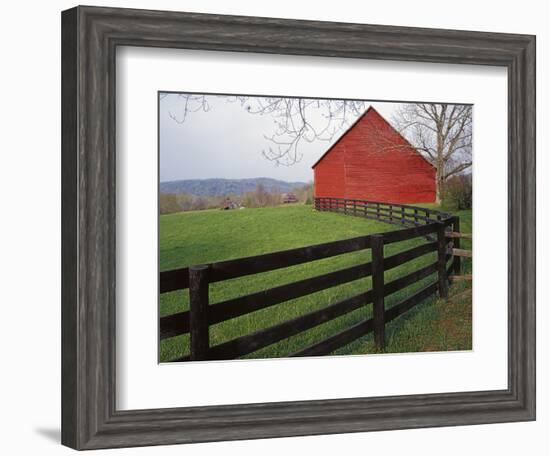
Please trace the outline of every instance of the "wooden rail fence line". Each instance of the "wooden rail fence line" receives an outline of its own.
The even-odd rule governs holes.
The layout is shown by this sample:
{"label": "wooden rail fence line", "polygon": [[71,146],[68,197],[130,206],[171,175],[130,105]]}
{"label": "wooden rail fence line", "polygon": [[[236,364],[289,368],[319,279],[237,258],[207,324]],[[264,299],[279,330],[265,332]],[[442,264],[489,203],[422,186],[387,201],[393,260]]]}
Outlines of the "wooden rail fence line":
{"label": "wooden rail fence line", "polygon": [[[447,234],[460,231],[458,218],[449,214],[413,206],[354,200],[343,200],[335,198],[316,198],[315,209],[342,212],[402,225],[403,229],[385,233],[375,234],[256,256],[160,272],[160,294],[187,289],[189,293],[189,310],[160,318],[160,340],[185,334],[190,334],[190,355],[171,361],[221,360],[238,358],[332,320],[371,304],[374,316],[289,356],[314,356],[328,354],[373,331],[376,346],[381,349],[385,344],[385,325],[435,293],[445,299],[448,294],[449,273],[460,269],[460,257],[452,255],[458,239]],[[210,345],[209,326],[365,277],[372,277],[372,289],[320,309],[214,346]],[[213,304],[209,303],[209,284],[216,282],[279,269],[370,248],[372,261]],[[384,276],[385,272],[431,252],[437,252],[437,261],[386,283]],[[437,279],[389,309],[384,306],[386,297],[434,274]],[[384,257],[384,245],[427,236],[427,243]]]}
{"label": "wooden rail fence line", "polygon": [[340,198],[319,197],[314,200],[314,206],[316,210],[323,211],[339,212],[349,215],[360,216],[402,226],[417,226],[451,218],[451,214],[427,208],[416,206],[363,200]]}

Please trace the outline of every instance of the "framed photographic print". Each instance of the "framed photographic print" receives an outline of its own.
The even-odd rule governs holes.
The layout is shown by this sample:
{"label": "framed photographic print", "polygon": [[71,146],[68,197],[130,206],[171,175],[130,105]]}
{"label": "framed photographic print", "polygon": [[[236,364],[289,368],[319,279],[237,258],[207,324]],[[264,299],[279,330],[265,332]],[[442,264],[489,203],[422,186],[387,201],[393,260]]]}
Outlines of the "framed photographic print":
{"label": "framed photographic print", "polygon": [[533,36],[89,7],[78,7],[62,13],[62,204],[63,214],[62,355],[62,442],[76,450],[531,420],[535,419],[535,40]]}

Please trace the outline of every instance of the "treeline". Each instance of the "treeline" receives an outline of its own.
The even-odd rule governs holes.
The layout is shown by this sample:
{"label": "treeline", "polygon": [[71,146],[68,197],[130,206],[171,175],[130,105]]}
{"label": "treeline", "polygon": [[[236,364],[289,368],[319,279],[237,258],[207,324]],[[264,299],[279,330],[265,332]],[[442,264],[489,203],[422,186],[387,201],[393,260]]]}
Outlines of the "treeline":
{"label": "treeline", "polygon": [[443,189],[443,195],[442,206],[448,209],[455,210],[466,210],[472,208],[472,174],[456,175],[452,177],[445,182]]}
{"label": "treeline", "polygon": [[[237,206],[247,208],[271,207],[283,204],[285,193],[277,191],[269,191],[260,183],[254,191],[245,193],[241,195],[211,196],[198,196],[186,193],[177,194],[175,193],[160,193],[159,200],[159,209],[161,214],[166,214],[185,211],[190,211],[210,209],[222,209],[229,200]],[[297,203],[308,204],[312,204],[313,200],[313,185],[309,184],[304,186],[293,189],[291,193],[296,197]]]}

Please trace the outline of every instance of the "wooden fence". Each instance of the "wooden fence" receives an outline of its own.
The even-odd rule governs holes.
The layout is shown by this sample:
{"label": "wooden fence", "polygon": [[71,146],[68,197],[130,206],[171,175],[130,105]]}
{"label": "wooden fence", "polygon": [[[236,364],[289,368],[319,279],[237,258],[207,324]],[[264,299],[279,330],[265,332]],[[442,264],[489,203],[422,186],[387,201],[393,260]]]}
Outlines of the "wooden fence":
{"label": "wooden fence", "polygon": [[[427,298],[437,293],[443,298],[447,297],[449,274],[457,264],[448,266],[448,261],[452,256],[453,239],[447,236],[453,226],[457,227],[458,217],[427,209],[397,205],[346,200],[342,203],[332,197],[329,202],[316,199],[315,207],[320,210],[335,210],[353,214],[371,218],[371,206],[379,216],[378,220],[396,223],[398,213],[401,225],[409,225],[409,213],[412,208],[413,225],[399,230],[244,258],[160,272],[160,293],[189,289],[189,310],[160,318],[160,340],[190,333],[190,355],[172,361],[236,359],[371,304],[374,316],[288,356],[314,356],[328,354],[373,331],[376,345],[381,349],[385,342],[385,325]],[[209,326],[320,291],[369,276],[372,278],[372,289],[304,315],[214,346],[210,345]],[[209,303],[209,284],[222,281],[289,267],[339,255],[371,248],[371,261],[354,266],[213,304]],[[384,278],[384,272],[431,252],[438,252],[437,261],[387,283]],[[387,296],[430,276],[437,272],[437,279],[387,310],[383,304]],[[384,258],[384,245],[416,238],[428,238],[425,243]]]}
{"label": "wooden fence", "polygon": [[[423,207],[401,204],[342,198],[320,197],[314,199],[314,206],[317,211],[329,211],[367,218],[391,224],[408,227],[425,225],[441,221],[447,221],[451,227],[451,230],[447,232],[447,237],[453,238],[452,233],[460,233],[460,223],[459,218],[449,213]],[[461,267],[460,255],[454,255],[453,272],[457,274],[460,273]],[[460,248],[460,236],[455,236],[452,243],[455,250]],[[434,240],[434,235],[429,235],[425,237],[429,240]]]}
{"label": "wooden fence", "polygon": [[447,220],[453,216],[451,214],[427,208],[408,205],[387,203],[363,200],[339,198],[320,197],[315,199],[314,206],[316,210],[337,212],[349,215],[359,216],[380,221],[387,223],[405,226],[416,226],[428,224],[438,221]]}

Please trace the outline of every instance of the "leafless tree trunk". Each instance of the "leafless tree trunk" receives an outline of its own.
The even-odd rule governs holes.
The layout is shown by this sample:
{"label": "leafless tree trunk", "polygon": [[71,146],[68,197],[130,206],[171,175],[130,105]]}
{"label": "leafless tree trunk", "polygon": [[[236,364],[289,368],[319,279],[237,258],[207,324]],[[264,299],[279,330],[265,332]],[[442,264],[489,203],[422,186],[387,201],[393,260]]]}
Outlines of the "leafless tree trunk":
{"label": "leafless tree trunk", "polygon": [[436,168],[436,192],[437,202],[440,202],[443,194],[445,182],[451,177],[461,173],[472,166],[472,106],[465,105],[416,103],[414,104],[403,104],[394,116],[393,123],[398,129]]}

